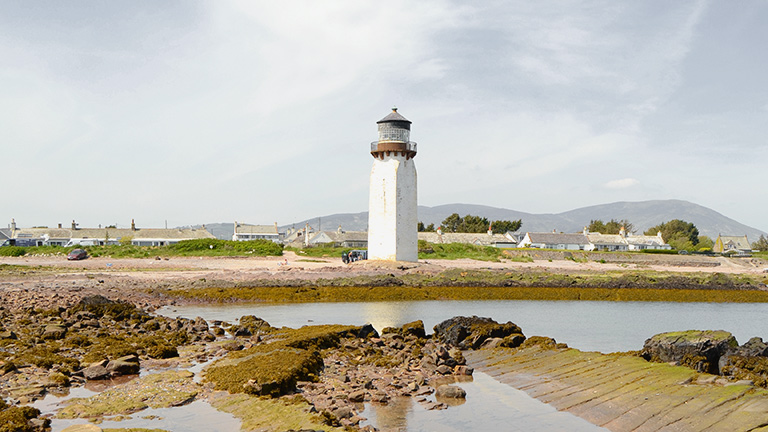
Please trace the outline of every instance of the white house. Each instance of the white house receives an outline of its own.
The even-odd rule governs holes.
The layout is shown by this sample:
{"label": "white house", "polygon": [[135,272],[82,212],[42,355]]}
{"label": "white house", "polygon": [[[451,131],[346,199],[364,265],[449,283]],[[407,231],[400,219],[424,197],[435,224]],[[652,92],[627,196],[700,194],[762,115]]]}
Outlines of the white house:
{"label": "white house", "polygon": [[250,241],[260,239],[270,240],[276,243],[282,242],[284,235],[279,232],[277,224],[271,225],[254,225],[235,222],[234,225],[233,241]]}
{"label": "white house", "polygon": [[572,234],[568,233],[535,233],[527,232],[517,247],[526,248],[557,249],[562,250],[593,250],[593,246],[585,234],[581,233]]}
{"label": "white house", "polygon": [[726,236],[718,235],[718,236],[713,247],[713,252],[726,253],[735,253],[743,255],[751,254],[751,246],[746,235],[742,236]]}

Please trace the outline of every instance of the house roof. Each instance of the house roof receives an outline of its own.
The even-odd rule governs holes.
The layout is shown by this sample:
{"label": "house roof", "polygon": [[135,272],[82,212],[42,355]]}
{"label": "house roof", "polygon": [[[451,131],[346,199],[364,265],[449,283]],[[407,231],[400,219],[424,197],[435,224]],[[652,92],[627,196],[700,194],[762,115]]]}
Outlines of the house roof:
{"label": "house roof", "polygon": [[571,233],[529,233],[526,234],[532,243],[543,244],[569,244],[586,245],[590,243],[586,236],[582,233],[571,234]]}
{"label": "house roof", "polygon": [[495,234],[489,235],[486,233],[444,233],[440,236],[435,232],[418,232],[418,240],[424,240],[430,243],[459,243],[483,245],[493,245],[499,243],[514,243],[514,241],[502,234]]}
{"label": "house roof", "polygon": [[590,243],[597,245],[627,245],[625,238],[620,235],[616,234],[589,233],[588,233],[587,237]]}
{"label": "house roof", "polygon": [[41,238],[45,236],[52,239],[70,239],[74,238],[81,239],[85,238],[102,239],[108,238],[113,239],[119,239],[125,237],[131,237],[134,239],[166,239],[173,240],[196,239],[203,239],[216,238],[205,229],[194,229],[190,228],[178,229],[163,229],[147,228],[134,230],[123,228],[86,228],[74,230],[70,229],[28,228],[14,230],[14,238],[24,237]]}
{"label": "house roof", "polygon": [[718,238],[722,243],[724,247],[727,246],[730,248],[734,249],[751,250],[751,246],[748,240],[746,235],[742,236],[719,236]]}
{"label": "house roof", "polygon": [[249,224],[235,223],[235,233],[242,234],[278,234],[278,228],[274,225],[253,225]]}
{"label": "house roof", "polygon": [[333,242],[339,243],[347,241],[368,241],[368,233],[363,231],[347,231],[343,232],[333,231],[320,231],[311,238],[309,242],[315,242],[315,239],[320,236],[325,236]]}
{"label": "house roof", "polygon": [[3,240],[11,238],[11,232],[9,228],[0,228],[0,240]]}
{"label": "house roof", "polygon": [[627,243],[635,245],[662,245],[666,244],[663,240],[663,238],[657,235],[656,236],[642,235],[628,235],[626,238]]}

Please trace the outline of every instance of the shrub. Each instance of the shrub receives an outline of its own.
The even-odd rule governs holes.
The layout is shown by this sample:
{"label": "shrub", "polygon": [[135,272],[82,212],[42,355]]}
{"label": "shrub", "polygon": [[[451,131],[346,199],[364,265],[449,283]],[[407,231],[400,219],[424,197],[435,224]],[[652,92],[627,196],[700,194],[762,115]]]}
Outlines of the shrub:
{"label": "shrub", "polygon": [[8,246],[4,247],[0,247],[0,256],[7,256],[14,257],[23,256],[27,253],[26,248],[22,247],[14,246]]}

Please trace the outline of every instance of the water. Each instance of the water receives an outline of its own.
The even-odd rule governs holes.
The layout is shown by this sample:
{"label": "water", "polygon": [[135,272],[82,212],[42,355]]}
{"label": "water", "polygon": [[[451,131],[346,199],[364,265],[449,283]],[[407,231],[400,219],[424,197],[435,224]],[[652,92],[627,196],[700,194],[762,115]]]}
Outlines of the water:
{"label": "water", "polygon": [[369,419],[365,424],[371,423],[382,431],[407,432],[511,431],[584,432],[593,432],[608,431],[569,413],[558,411],[551,406],[532,398],[523,392],[501,383],[481,372],[476,372],[470,381],[456,383],[467,392],[465,403],[458,399],[448,409],[439,411],[427,411],[407,397],[391,401],[386,405],[366,404],[366,410],[360,414]]}
{"label": "water", "polygon": [[398,326],[421,318],[428,330],[441,321],[458,315],[490,317],[500,322],[511,321],[519,325],[527,336],[535,335],[548,336],[584,351],[616,352],[641,349],[645,340],[657,333],[695,329],[704,330],[725,330],[731,332],[741,344],[755,336],[768,338],[768,304],[756,303],[694,303],[638,302],[562,301],[419,301],[411,302],[272,304],[240,304],[166,307],[156,311],[163,316],[194,318],[200,316],[208,320],[215,319],[232,322],[244,315],[255,315],[275,326],[300,327],[304,325],[325,324],[361,325],[369,322],[379,330],[388,326]]}

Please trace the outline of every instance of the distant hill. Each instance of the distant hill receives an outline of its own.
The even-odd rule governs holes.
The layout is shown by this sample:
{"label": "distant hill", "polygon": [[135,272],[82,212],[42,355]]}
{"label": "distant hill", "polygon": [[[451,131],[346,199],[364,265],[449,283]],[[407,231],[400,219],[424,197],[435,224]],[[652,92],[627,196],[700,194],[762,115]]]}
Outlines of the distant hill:
{"label": "distant hill", "polygon": [[[521,232],[579,232],[594,219],[600,219],[604,221],[626,219],[631,222],[639,233],[660,223],[674,219],[681,219],[695,224],[701,234],[715,239],[719,234],[728,235],[747,235],[751,243],[767,233],[740,223],[706,207],[682,200],[655,200],[638,202],[621,202],[585,207],[556,214],[534,214],[513,210],[480,205],[464,204],[449,204],[432,207],[418,206],[419,220],[426,224],[433,223],[437,226],[449,215],[457,213],[463,216],[469,214],[485,217],[491,220],[523,220]],[[302,227],[308,222],[314,229],[335,230],[340,224],[346,231],[367,231],[368,212],[335,214],[296,222],[280,228]],[[228,224],[230,236],[232,224]],[[224,224],[211,224],[205,227]]]}

